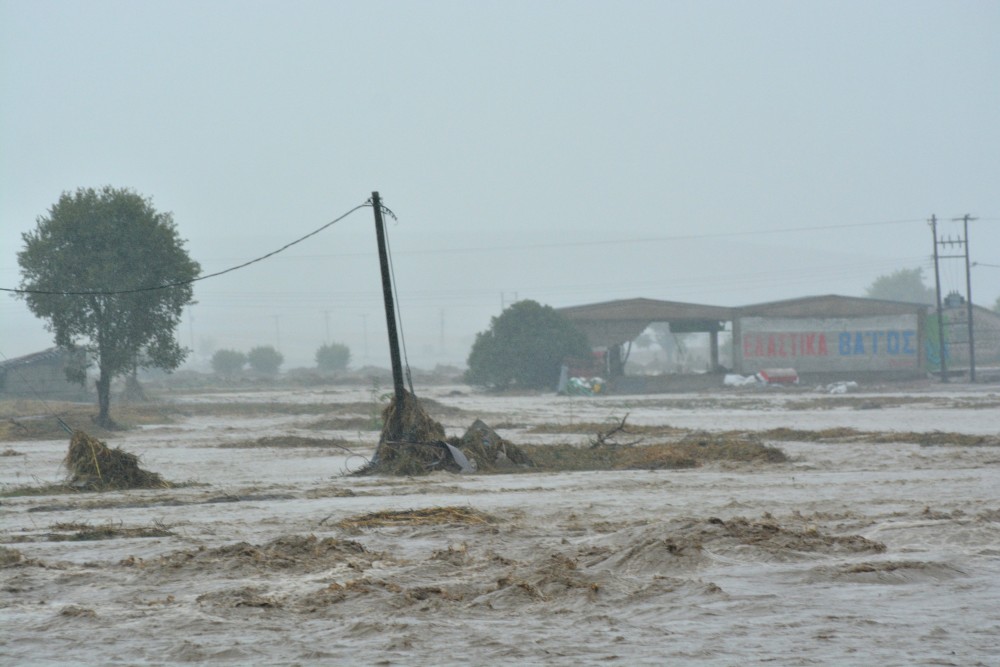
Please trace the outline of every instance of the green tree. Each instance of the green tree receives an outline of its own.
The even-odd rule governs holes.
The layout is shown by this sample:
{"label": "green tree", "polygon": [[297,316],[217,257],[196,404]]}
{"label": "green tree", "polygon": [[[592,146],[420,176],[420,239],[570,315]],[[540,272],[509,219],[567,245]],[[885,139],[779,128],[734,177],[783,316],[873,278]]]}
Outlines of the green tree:
{"label": "green tree", "polygon": [[211,360],[211,364],[213,371],[217,374],[225,376],[231,376],[240,372],[247,363],[247,355],[242,352],[234,350],[222,349],[214,353]]}
{"label": "green tree", "polygon": [[934,304],[936,300],[935,290],[925,285],[923,281],[923,269],[918,267],[914,269],[901,269],[887,275],[880,276],[867,288],[866,293],[869,298],[927,304]]}
{"label": "green tree", "polygon": [[[188,256],[170,213],[156,212],[150,200],[126,188],[82,188],[73,193],[63,193],[47,214],[38,217],[36,230],[23,234],[24,248],[17,255],[21,271],[21,294],[34,314],[47,320],[47,328],[55,334],[56,345],[72,350],[82,350],[95,361],[99,373],[96,383],[99,407],[96,423],[109,428],[116,426],[109,415],[111,379],[131,373],[136,367],[175,369],[188,355],[174,337],[184,306],[192,302],[193,290],[191,282],[200,273],[200,266]],[[77,365],[66,372],[70,380],[84,381],[85,369]]]}
{"label": "green tree", "polygon": [[331,343],[320,346],[317,351],[315,356],[318,369],[325,371],[336,371],[346,369],[350,360],[350,351],[347,345],[339,343]]}
{"label": "green tree", "polygon": [[471,384],[499,388],[514,385],[527,388],[539,388],[554,387],[558,379],[561,364],[568,357],[589,358],[590,348],[584,333],[550,306],[543,306],[534,301],[526,300],[515,303],[500,315],[492,318],[490,328],[477,334],[467,362],[469,366],[464,378]]}
{"label": "green tree", "polygon": [[993,310],[998,313],[1000,313],[1000,296],[998,296],[996,301],[993,307]]}
{"label": "green tree", "polygon": [[283,355],[272,346],[259,346],[250,350],[247,355],[247,359],[252,369],[260,373],[268,375],[273,375],[277,374],[280,367],[284,360]]}

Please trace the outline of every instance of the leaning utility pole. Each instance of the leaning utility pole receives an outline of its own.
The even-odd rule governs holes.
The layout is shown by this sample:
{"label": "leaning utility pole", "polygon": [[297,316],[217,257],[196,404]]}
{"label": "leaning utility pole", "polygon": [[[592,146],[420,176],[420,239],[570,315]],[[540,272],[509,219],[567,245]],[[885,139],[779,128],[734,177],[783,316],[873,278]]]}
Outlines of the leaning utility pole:
{"label": "leaning utility pole", "polygon": [[393,420],[388,429],[389,439],[398,439],[402,430],[402,419],[405,396],[404,384],[397,331],[395,310],[392,287],[382,213],[382,208],[379,193],[374,191],[371,199],[374,213],[386,315],[392,369],[396,408],[393,412]]}
{"label": "leaning utility pole", "polygon": [[941,292],[939,265],[939,245],[937,233],[936,219],[936,215],[932,214],[930,221],[932,231],[934,246],[935,294],[936,292],[936,311],[938,328],[939,346],[939,364],[941,376],[941,382],[948,383],[946,359],[945,356],[946,352]]}

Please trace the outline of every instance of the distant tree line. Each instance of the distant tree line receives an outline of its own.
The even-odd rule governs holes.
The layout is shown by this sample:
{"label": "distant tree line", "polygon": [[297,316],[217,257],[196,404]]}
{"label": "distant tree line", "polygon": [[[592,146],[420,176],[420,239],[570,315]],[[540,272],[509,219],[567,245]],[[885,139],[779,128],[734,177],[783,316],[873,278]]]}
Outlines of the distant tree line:
{"label": "distant tree line", "polygon": [[[248,365],[251,370],[264,375],[276,375],[284,361],[283,355],[271,345],[253,347],[248,353],[230,349],[219,349],[213,355],[211,361],[212,371],[221,376],[230,377],[240,374]],[[345,370],[350,362],[350,351],[347,345],[339,343],[329,343],[321,346],[316,352],[315,357],[317,368],[325,372]]]}

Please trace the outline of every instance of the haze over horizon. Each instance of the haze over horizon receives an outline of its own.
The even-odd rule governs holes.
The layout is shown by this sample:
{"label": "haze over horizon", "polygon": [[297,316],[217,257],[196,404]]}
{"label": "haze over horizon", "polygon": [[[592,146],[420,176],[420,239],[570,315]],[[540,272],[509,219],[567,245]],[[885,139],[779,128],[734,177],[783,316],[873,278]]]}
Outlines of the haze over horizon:
{"label": "haze over horizon", "polygon": [[[974,302],[991,308],[1000,294],[1000,4],[992,2],[443,2],[165,2],[0,0],[0,288],[18,287],[21,237],[64,191],[107,185],[133,188],[173,216],[192,258],[209,274],[269,253],[359,205],[376,189],[399,221],[387,220],[408,355],[412,366],[464,363],[474,337],[510,301],[528,298],[557,307],[637,297],[731,306],[826,293],[861,296],[877,276],[919,266],[933,285],[932,242],[926,219],[936,213],[944,236],[962,232],[953,218],[969,212]],[[371,209],[362,210],[297,246],[244,269],[196,284],[195,299],[176,334],[200,365],[217,349],[277,345],[288,368],[312,365],[316,348],[326,340],[349,344],[353,365],[389,365]],[[8,295],[0,297],[0,352],[9,359],[52,346],[52,336],[24,304]],[[963,262],[942,262],[942,291],[966,291]]]}

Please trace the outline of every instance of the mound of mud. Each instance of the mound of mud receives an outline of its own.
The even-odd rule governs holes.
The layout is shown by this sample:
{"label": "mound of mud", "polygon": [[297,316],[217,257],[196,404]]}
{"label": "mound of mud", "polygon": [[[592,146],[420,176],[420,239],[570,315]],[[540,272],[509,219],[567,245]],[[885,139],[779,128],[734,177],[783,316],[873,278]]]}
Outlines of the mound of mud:
{"label": "mound of mud", "polygon": [[111,449],[103,442],[90,436],[81,430],[75,430],[72,435],[68,452],[64,462],[70,474],[69,483],[75,488],[96,491],[128,489],[159,488],[168,488],[172,485],[163,479],[159,474],[144,470],[138,466],[138,457],[119,448]]}
{"label": "mound of mud", "polygon": [[365,569],[380,555],[369,552],[363,545],[353,541],[330,538],[319,539],[313,535],[306,536],[290,535],[280,537],[262,546],[257,546],[242,542],[212,549],[199,549],[195,551],[177,551],[152,561],[130,558],[120,564],[127,566],[134,566],[149,569],[169,570],[182,568],[219,569],[230,571],[252,570],[257,571],[281,570],[308,571],[327,569],[339,564],[347,564],[356,569]]}
{"label": "mound of mud", "polygon": [[476,419],[463,436],[459,439],[452,438],[449,442],[460,450],[470,461],[474,461],[478,471],[485,472],[507,470],[534,466],[533,462],[524,449],[500,437],[496,432],[480,419]]}
{"label": "mound of mud", "polygon": [[383,414],[384,425],[379,445],[371,462],[357,473],[361,475],[382,474],[413,476],[427,474],[438,469],[453,472],[500,472],[533,466],[532,460],[522,449],[504,439],[478,418],[461,438],[451,438],[446,443],[444,428],[424,411],[419,401],[407,393],[403,413],[397,416],[394,398]]}
{"label": "mound of mud", "polygon": [[378,446],[371,461],[355,474],[362,475],[382,474],[404,476],[422,475],[447,466],[448,450],[439,444],[446,438],[444,428],[426,413],[415,396],[404,391],[404,398],[400,409],[394,396],[384,410],[382,416],[383,427]]}
{"label": "mound of mud", "polygon": [[[437,441],[445,439],[445,432],[443,426],[438,422],[432,419],[415,396],[404,391],[403,406],[401,412],[397,407],[395,395],[390,401],[382,413],[383,429],[381,433],[380,442],[391,441],[401,441],[411,443],[424,443]],[[398,423],[398,432],[393,431]]]}
{"label": "mound of mud", "polygon": [[964,572],[946,564],[932,562],[910,561],[869,561],[814,568],[806,579],[811,583],[833,581],[839,582],[879,584],[933,583],[965,576]]}
{"label": "mound of mud", "polygon": [[250,441],[241,441],[227,442],[216,445],[217,448],[247,449],[252,448],[326,448],[331,447],[344,449],[350,442],[337,438],[330,439],[305,437],[290,435],[282,436],[269,436]]}
{"label": "mound of mud", "polygon": [[928,446],[981,447],[991,447],[1000,446],[1000,436],[936,431],[925,432],[863,431],[848,427],[841,427],[813,430],[794,429],[781,427],[764,431],[759,435],[771,440],[807,442],[865,442],[881,444],[890,444],[901,443]]}
{"label": "mound of mud", "polygon": [[790,561],[814,558],[820,556],[884,552],[885,545],[857,535],[844,536],[828,535],[813,529],[801,530],[784,527],[769,517],[756,521],[738,517],[726,521],[712,517],[707,519],[670,522],[664,532],[663,526],[652,529],[644,527],[622,541],[623,534],[613,534],[601,543],[580,554],[587,567],[612,570],[619,573],[667,573],[697,569],[721,558],[754,561]]}
{"label": "mound of mud", "polygon": [[731,434],[692,433],[679,442],[659,443],[611,447],[584,447],[567,444],[525,446],[524,450],[530,455],[537,467],[543,470],[619,470],[636,469],[649,470],[693,468],[708,462],[725,461],[743,463],[780,463],[788,460],[783,450],[765,444],[751,434]]}
{"label": "mound of mud", "polygon": [[53,532],[44,533],[20,534],[5,538],[4,541],[13,543],[36,542],[92,541],[98,540],[165,537],[170,537],[176,534],[160,524],[146,527],[127,527],[116,524],[109,524],[102,526],[95,526],[79,523],[65,523],[52,525]]}
{"label": "mound of mud", "polygon": [[678,444],[681,451],[700,461],[713,461],[717,460],[751,462],[781,463],[788,460],[784,452],[777,448],[764,444],[758,436],[752,433],[720,433],[694,432],[685,436]]}
{"label": "mound of mud", "polygon": [[0,568],[12,567],[30,564],[33,562],[26,558],[19,550],[12,548],[0,546]]}
{"label": "mound of mud", "polygon": [[260,588],[254,587],[241,587],[243,588],[221,590],[203,594],[196,598],[196,603],[219,607],[234,608],[246,607],[253,608],[283,608],[283,603],[276,597],[264,594]]}
{"label": "mound of mud", "polygon": [[338,526],[349,529],[394,526],[413,526],[470,524],[475,525],[495,523],[497,519],[491,515],[472,508],[464,507],[435,507],[417,510],[389,511],[376,512],[356,517],[351,517],[338,522]]}
{"label": "mound of mud", "polygon": [[546,601],[574,593],[581,594],[586,598],[593,601],[602,587],[596,579],[579,570],[575,560],[563,554],[554,553],[522,572],[515,571],[499,579],[496,591],[481,596],[475,603],[495,608],[517,606],[534,601]]}

